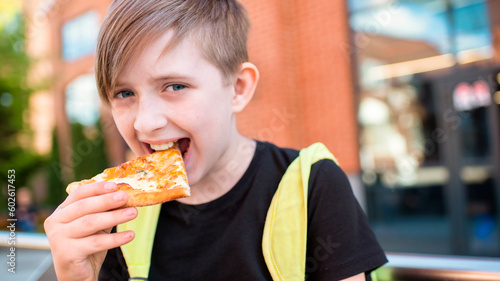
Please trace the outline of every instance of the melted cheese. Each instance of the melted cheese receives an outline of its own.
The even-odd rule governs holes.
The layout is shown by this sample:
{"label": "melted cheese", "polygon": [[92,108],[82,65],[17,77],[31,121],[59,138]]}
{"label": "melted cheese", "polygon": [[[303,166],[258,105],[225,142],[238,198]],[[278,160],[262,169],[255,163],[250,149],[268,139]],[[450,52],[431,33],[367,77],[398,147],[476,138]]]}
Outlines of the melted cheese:
{"label": "melted cheese", "polygon": [[139,189],[145,191],[155,191],[157,190],[158,182],[157,180],[150,176],[149,177],[145,177],[141,174],[134,175],[132,174],[122,178],[117,178],[105,179],[104,176],[101,176],[100,179],[96,179],[96,180],[112,182],[117,183],[124,183],[129,184],[132,188],[137,189]]}
{"label": "melted cheese", "polygon": [[118,183],[125,183],[129,185],[134,189],[150,192],[160,191],[178,186],[188,188],[186,173],[183,164],[181,155],[177,145],[164,151],[156,152],[125,163],[117,167],[107,169],[102,173],[92,178],[97,181],[105,181]]}

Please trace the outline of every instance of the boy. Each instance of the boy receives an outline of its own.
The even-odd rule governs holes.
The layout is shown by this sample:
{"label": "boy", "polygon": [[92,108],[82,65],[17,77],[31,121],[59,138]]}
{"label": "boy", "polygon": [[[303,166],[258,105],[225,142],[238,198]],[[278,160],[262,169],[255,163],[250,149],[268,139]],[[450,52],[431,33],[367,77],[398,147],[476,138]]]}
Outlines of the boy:
{"label": "boy", "polygon": [[[192,196],[163,204],[158,219],[149,273],[149,280],[272,280],[262,253],[263,228],[271,201],[287,168],[297,156],[298,152],[245,138],[237,132],[235,116],[251,101],[259,76],[257,68],[247,61],[246,41],[249,24],[244,8],[233,0],[118,0],[113,3],[101,29],[96,56],[97,81],[102,100],[109,106],[118,129],[134,153],[140,156],[153,152],[155,146],[177,140],[180,145],[191,188]],[[51,245],[55,269],[60,280],[125,280],[129,278],[120,246],[134,240],[134,231],[110,231],[114,226],[134,219],[138,215],[135,208],[117,209],[127,201],[126,194],[118,191],[113,183],[96,183],[80,187],[67,198],[45,222],[45,229]],[[385,256],[374,237],[342,171],[332,160],[321,160],[312,165],[308,185],[308,210],[306,272],[296,280],[365,280],[365,274],[386,262]]]}

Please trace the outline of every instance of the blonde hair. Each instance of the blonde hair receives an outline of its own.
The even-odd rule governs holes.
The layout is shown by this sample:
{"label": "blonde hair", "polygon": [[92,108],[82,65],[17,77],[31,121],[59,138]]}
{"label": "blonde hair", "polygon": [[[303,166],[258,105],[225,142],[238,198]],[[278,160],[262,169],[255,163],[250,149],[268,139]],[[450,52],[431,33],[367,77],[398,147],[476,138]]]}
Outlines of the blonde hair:
{"label": "blonde hair", "polygon": [[192,37],[206,60],[218,68],[227,80],[239,70],[240,65],[248,60],[247,47],[247,36],[250,24],[244,7],[234,0],[115,0],[110,7],[99,34],[96,55],[96,77],[98,89],[101,97],[105,104],[109,105],[109,97],[115,86],[116,78],[119,73],[136,51],[142,51],[147,45],[170,29],[174,30],[174,34],[166,49],[171,48],[187,37]]}

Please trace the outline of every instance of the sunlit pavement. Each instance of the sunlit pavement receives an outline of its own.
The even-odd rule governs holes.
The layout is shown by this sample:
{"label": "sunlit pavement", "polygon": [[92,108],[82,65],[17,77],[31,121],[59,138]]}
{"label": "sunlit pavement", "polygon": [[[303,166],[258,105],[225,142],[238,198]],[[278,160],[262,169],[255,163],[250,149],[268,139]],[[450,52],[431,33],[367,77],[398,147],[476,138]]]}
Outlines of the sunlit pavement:
{"label": "sunlit pavement", "polygon": [[33,281],[37,280],[46,281],[57,281],[52,264],[52,260],[47,237],[41,233],[33,233],[0,231],[0,280],[17,281]]}
{"label": "sunlit pavement", "polygon": [[27,281],[25,280],[33,281],[38,280],[42,281],[57,280],[52,265],[52,258],[49,250],[41,250],[20,248],[16,248],[15,253],[15,273],[9,272],[9,268],[13,265],[8,263],[10,258],[8,255],[11,255],[10,248],[6,247],[0,247],[0,271],[0,280],[19,281]]}

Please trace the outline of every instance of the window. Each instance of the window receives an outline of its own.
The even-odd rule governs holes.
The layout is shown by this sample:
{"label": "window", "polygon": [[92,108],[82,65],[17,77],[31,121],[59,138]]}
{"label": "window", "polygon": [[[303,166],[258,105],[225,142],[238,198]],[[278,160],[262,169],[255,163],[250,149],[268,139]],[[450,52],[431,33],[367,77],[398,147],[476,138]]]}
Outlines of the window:
{"label": "window", "polygon": [[492,91],[489,66],[479,63],[493,58],[491,27],[488,0],[349,0],[350,26],[353,32],[351,49],[357,63],[359,96],[358,119],[360,126],[360,156],[363,182],[366,186],[368,213],[371,224],[386,251],[424,253],[498,256],[500,252],[500,235],[496,223],[500,202],[496,202],[493,196],[499,177],[494,175],[500,168],[494,158],[495,135],[498,131],[493,120],[495,102]]}
{"label": "window", "polygon": [[73,168],[75,180],[78,179],[90,178],[99,173],[103,170],[108,167],[107,158],[104,147],[104,140],[102,132],[102,125],[100,122],[100,109],[101,105],[95,81],[94,74],[87,74],[78,77],[69,84],[66,89],[66,112],[70,123],[70,127],[72,151]]}
{"label": "window", "polygon": [[99,20],[96,12],[90,11],[67,22],[63,25],[62,32],[62,55],[65,61],[73,61],[94,53],[99,30]]}
{"label": "window", "polygon": [[66,89],[66,111],[68,118],[71,123],[79,123],[85,126],[97,125],[99,119],[100,101],[94,75],[92,74],[87,74],[78,77],[69,84]]}

